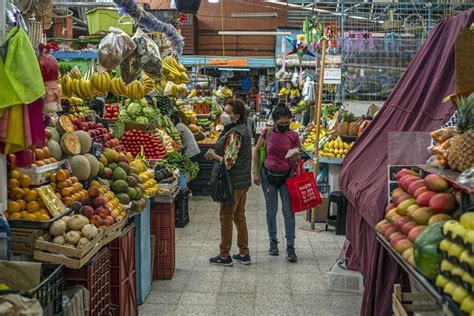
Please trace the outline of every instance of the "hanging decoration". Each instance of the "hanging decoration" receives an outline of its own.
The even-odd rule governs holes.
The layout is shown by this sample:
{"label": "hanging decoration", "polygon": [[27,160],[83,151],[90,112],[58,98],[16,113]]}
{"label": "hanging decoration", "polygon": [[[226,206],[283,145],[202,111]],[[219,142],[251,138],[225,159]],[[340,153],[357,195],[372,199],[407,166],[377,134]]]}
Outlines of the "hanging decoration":
{"label": "hanging decoration", "polygon": [[285,37],[288,42],[292,45],[292,50],[286,53],[285,57],[286,56],[293,54],[295,54],[298,58],[299,63],[301,64],[303,56],[306,55],[313,57],[315,57],[315,55],[308,48],[308,42],[306,38],[306,35],[302,34],[298,34],[296,39],[291,37]]}
{"label": "hanging decoration", "polygon": [[314,16],[312,17],[306,17],[303,23],[303,31],[305,35],[310,46],[313,47],[313,50],[316,50],[320,42],[324,35],[325,26],[325,22],[321,20],[318,20],[316,16],[315,18]]}
{"label": "hanging decoration", "polygon": [[173,25],[161,22],[153,15],[143,10],[144,9],[137,5],[136,0],[114,0],[115,3],[119,8],[122,14],[127,14],[134,18],[139,26],[144,29],[150,32],[157,32],[164,33],[170,41],[173,52],[177,56],[181,56],[183,47],[183,39],[178,33],[176,29]]}

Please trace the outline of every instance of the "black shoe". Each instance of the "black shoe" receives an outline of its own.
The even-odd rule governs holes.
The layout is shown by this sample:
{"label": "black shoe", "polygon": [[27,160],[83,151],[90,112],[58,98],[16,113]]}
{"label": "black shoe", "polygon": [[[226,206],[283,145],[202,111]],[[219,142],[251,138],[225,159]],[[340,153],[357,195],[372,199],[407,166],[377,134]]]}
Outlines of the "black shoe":
{"label": "black shoe", "polygon": [[288,246],[287,249],[287,257],[288,261],[293,262],[297,262],[297,255],[296,255],[294,246]]}
{"label": "black shoe", "polygon": [[229,267],[233,265],[233,261],[231,257],[230,256],[225,259],[221,258],[218,254],[218,256],[211,258],[210,259],[210,264],[224,266]]}
{"label": "black shoe", "polygon": [[270,248],[268,252],[270,254],[268,255],[277,256],[279,255],[278,242],[277,240],[271,240],[270,243]]}
{"label": "black shoe", "polygon": [[237,254],[232,256],[232,258],[236,261],[242,263],[240,264],[249,265],[251,264],[251,259],[250,255],[246,255],[242,256],[239,254]]}

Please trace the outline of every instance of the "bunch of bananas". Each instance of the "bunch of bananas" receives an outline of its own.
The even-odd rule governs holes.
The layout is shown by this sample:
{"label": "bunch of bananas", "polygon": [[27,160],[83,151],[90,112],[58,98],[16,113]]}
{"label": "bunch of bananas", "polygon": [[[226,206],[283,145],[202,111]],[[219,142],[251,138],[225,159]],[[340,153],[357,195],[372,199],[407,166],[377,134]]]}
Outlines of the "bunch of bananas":
{"label": "bunch of bananas", "polygon": [[74,79],[72,82],[72,90],[73,94],[82,99],[90,100],[94,97],[93,92],[90,81],[80,78],[82,79]]}
{"label": "bunch of bananas", "polygon": [[81,72],[80,71],[78,67],[76,66],[75,65],[69,73],[70,78],[73,79],[78,79],[82,78]]}
{"label": "bunch of bananas", "polygon": [[72,89],[73,82],[73,78],[72,80],[69,74],[67,74],[61,77],[60,85],[61,85],[62,96],[68,98],[72,97],[73,93],[73,87]]}
{"label": "bunch of bananas", "polygon": [[225,86],[220,86],[216,91],[215,89],[213,93],[215,97],[225,99],[230,98],[234,95],[233,94],[232,90]]}
{"label": "bunch of bananas", "polygon": [[177,61],[175,57],[171,55],[167,55],[162,61],[164,79],[178,84],[184,83],[188,83],[190,80],[187,74],[187,69]]}
{"label": "bunch of bananas", "polygon": [[188,94],[186,98],[192,98],[197,96],[197,90],[193,88],[189,94]]}
{"label": "bunch of bananas", "polygon": [[138,80],[134,80],[134,81],[127,85],[127,93],[126,95],[132,100],[139,100],[143,99],[145,95],[144,86]]}
{"label": "bunch of bananas", "polygon": [[150,77],[146,74],[144,74],[143,85],[145,93],[149,93],[153,91],[154,87],[154,79]]}
{"label": "bunch of bananas", "polygon": [[295,89],[292,89],[290,93],[291,97],[299,97],[301,96],[300,92],[298,88],[293,88]]}
{"label": "bunch of bananas", "polygon": [[[316,127],[313,127],[307,136],[304,138],[303,147],[305,151],[312,151],[315,145],[316,141]],[[328,133],[327,129],[321,126],[320,129],[319,136],[319,140],[323,139]]]}
{"label": "bunch of bananas", "polygon": [[116,97],[123,96],[127,96],[128,92],[127,87],[123,81],[121,77],[116,77],[111,80],[110,89],[110,90]]}
{"label": "bunch of bananas", "polygon": [[100,95],[102,96],[107,94],[111,87],[111,80],[110,75],[106,72],[104,72],[100,74],[96,72],[92,74],[90,81],[93,91],[95,95]]}
{"label": "bunch of bananas", "polygon": [[80,98],[75,97],[71,97],[66,99],[70,102],[71,105],[76,106],[82,105],[85,102]]}
{"label": "bunch of bananas", "polygon": [[302,100],[295,106],[297,107],[293,107],[291,110],[293,114],[298,114],[308,109],[308,103],[306,101]]}
{"label": "bunch of bananas", "polygon": [[154,88],[157,93],[162,94],[164,93],[164,90],[166,86],[167,82],[166,80],[155,80],[154,83]]}
{"label": "bunch of bananas", "polygon": [[170,82],[168,82],[164,90],[163,94],[166,95],[170,97],[180,98],[186,96],[187,92],[187,88],[185,84],[177,84]]}
{"label": "bunch of bananas", "polygon": [[354,143],[355,142],[349,143],[343,142],[340,136],[338,136],[337,139],[331,141],[326,143],[323,148],[324,149],[319,151],[319,155],[323,157],[334,158],[344,158],[349,150],[351,149]]}
{"label": "bunch of bananas", "polygon": [[290,90],[285,87],[284,87],[279,91],[278,96],[281,97],[285,96],[289,94],[290,94]]}

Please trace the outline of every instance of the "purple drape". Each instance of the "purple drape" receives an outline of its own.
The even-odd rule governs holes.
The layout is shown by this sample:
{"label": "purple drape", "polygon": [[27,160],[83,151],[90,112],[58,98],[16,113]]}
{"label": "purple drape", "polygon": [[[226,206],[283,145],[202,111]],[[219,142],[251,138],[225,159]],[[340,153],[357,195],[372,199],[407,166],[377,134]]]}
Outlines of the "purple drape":
{"label": "purple drape", "polygon": [[455,66],[454,49],[456,35],[461,28],[470,26],[474,19],[474,8],[461,14],[445,19],[437,24],[401,79],[377,116],[360,138],[345,159],[339,179],[340,188],[349,200],[346,234],[361,262],[361,271],[366,279],[365,290],[361,315],[391,315],[391,295],[394,283],[398,283],[402,275],[401,269],[375,240],[374,226],[383,218],[385,206],[387,202],[387,147],[388,133],[392,131],[431,131],[440,127],[454,112],[453,106],[440,103],[445,96],[454,93],[455,84],[454,79]]}

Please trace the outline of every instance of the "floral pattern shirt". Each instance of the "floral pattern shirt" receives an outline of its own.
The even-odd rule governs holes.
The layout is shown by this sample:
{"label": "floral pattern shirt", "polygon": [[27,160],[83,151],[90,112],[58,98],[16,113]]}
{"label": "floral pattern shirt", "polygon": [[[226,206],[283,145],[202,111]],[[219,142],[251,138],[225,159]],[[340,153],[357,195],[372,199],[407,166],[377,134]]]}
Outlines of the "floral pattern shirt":
{"label": "floral pattern shirt", "polygon": [[237,159],[239,151],[240,151],[241,141],[242,141],[241,136],[237,132],[233,131],[228,135],[227,142],[225,147],[224,156],[224,161],[227,169],[230,170],[234,165]]}

